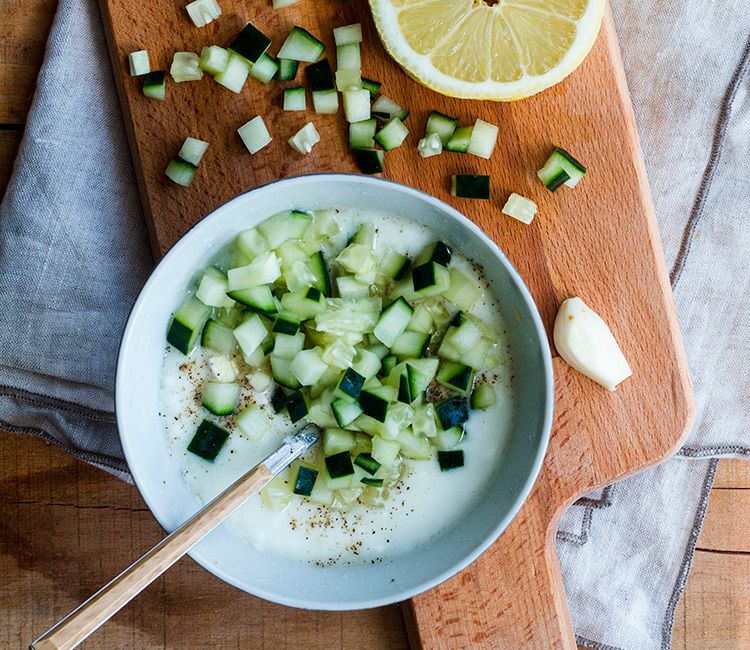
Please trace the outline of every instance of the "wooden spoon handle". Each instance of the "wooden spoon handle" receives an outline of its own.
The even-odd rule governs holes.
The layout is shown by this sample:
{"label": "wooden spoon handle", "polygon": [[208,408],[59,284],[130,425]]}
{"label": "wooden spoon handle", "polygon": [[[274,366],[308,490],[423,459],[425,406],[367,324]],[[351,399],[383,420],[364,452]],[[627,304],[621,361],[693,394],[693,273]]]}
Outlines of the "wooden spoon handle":
{"label": "wooden spoon handle", "polygon": [[250,496],[259,490],[274,477],[265,464],[261,464],[245,475],[178,528],[48,631],[30,646],[31,650],[66,650],[75,647],[176,562],[197,542],[221,522]]}

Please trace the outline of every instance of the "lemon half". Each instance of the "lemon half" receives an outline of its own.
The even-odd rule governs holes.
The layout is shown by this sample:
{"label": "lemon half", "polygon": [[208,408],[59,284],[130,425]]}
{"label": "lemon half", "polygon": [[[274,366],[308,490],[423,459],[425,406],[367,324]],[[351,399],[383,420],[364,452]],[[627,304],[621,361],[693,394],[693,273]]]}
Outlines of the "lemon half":
{"label": "lemon half", "polygon": [[440,93],[456,97],[508,101],[530,96],[559,82],[578,67],[590,50],[599,30],[605,6],[604,0],[370,0],[376,26],[387,51],[406,71],[424,85]]}

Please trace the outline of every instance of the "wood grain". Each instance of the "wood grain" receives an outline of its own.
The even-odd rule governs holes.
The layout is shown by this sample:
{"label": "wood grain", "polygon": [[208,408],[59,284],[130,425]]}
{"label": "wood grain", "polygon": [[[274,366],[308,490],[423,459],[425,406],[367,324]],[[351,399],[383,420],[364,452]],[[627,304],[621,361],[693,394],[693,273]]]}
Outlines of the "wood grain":
{"label": "wood grain", "polygon": [[737,490],[715,489],[710,496],[709,508],[704,522],[700,540],[699,548],[709,550],[728,552],[741,552],[750,553],[750,490]]}
{"label": "wood grain", "polygon": [[12,0],[0,0],[0,69],[0,124],[23,124],[34,91],[38,69],[43,59],[47,35],[58,0],[26,0],[22,3]]}
{"label": "wood grain", "polygon": [[676,613],[672,644],[672,650],[746,650],[750,645],[750,555],[726,554],[699,551],[695,555],[686,591]]}
{"label": "wood grain", "polygon": [[12,170],[14,161],[20,142],[21,134],[20,130],[0,130],[0,198],[4,195]]}
{"label": "wood grain", "polygon": [[[166,102],[144,99],[137,80],[127,75],[126,54],[147,44],[155,67],[167,68],[175,48],[199,51],[204,44],[228,42],[249,17],[278,44],[292,24],[302,24],[325,41],[331,53],[331,26],[362,21],[365,38],[364,75],[384,81],[383,92],[411,108],[411,133],[404,146],[386,157],[386,176],[428,191],[461,209],[503,247],[526,281],[549,329],[561,299],[578,293],[612,325],[636,376],[610,395],[560,362],[555,364],[557,405],[554,431],[545,465],[531,497],[499,542],[468,570],[406,606],[413,642],[421,648],[575,647],[553,543],[557,521],[566,504],[591,487],[607,483],[658,461],[679,445],[694,412],[689,380],[611,16],[607,14],[601,36],[580,70],[559,86],[525,101],[508,104],[462,101],[435,95],[403,74],[379,44],[365,3],[301,3],[282,13],[256,7],[251,16],[243,2],[224,1],[222,19],[201,30],[189,30],[181,8],[166,0],[153,1],[148,22],[132,11],[127,0],[101,0],[111,51],[142,196],[156,253],[163,253],[199,218],[240,192],[269,181],[311,171],[356,171],[346,148],[344,116],[301,116],[279,111],[280,86],[251,83],[236,97],[210,80],[168,85]],[[435,109],[467,121],[480,117],[501,126],[500,145],[491,161],[450,154],[424,161],[414,149],[429,111]],[[534,177],[554,142],[565,145],[589,166],[590,171],[575,191],[547,192]],[[165,165],[188,134],[212,143],[193,184],[186,191],[164,178]],[[447,193],[451,172],[490,172],[495,186],[492,201],[452,200]],[[243,148],[235,129],[256,114],[263,114],[275,142],[253,157]],[[511,189],[536,200],[540,214],[530,228],[501,216],[500,208]],[[310,117],[326,137],[310,156],[295,155],[285,141]]]}
{"label": "wood grain", "polygon": [[750,462],[743,460],[728,459],[720,462],[718,466],[715,480],[713,485],[714,489],[750,489]]}

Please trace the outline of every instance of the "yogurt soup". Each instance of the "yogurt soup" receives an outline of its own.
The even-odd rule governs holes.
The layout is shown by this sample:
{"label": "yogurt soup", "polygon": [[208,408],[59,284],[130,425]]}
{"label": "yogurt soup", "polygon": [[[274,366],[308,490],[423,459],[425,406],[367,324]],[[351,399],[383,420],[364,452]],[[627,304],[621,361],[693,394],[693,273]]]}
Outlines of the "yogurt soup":
{"label": "yogurt soup", "polygon": [[344,208],[306,213],[283,213],[244,233],[207,263],[171,323],[164,357],[160,404],[169,449],[190,490],[205,503],[281,444],[284,437],[310,420],[324,428],[323,441],[230,517],[225,524],[259,550],[323,566],[333,563],[377,563],[426,543],[452,525],[483,495],[492,475],[500,469],[504,449],[513,426],[514,372],[506,341],[503,317],[480,269],[425,228],[402,217],[370,210]]}

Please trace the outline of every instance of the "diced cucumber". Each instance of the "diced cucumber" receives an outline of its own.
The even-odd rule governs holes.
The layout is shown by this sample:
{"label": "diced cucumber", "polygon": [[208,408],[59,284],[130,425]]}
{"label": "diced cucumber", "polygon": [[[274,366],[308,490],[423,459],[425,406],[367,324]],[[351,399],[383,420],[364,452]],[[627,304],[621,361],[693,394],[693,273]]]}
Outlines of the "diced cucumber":
{"label": "diced cucumber", "polygon": [[316,279],[313,286],[320,290],[324,296],[329,297],[332,295],[332,288],[330,276],[323,252],[319,251],[310,256],[308,264]]}
{"label": "diced cucumber", "polygon": [[177,184],[187,188],[190,185],[198,167],[177,157],[170,161],[165,171],[165,175]]}
{"label": "diced cucumber", "polygon": [[378,343],[370,346],[367,350],[376,356],[382,361],[389,353],[388,347],[382,344]]}
{"label": "diced cucumber", "polygon": [[537,206],[535,202],[527,198],[512,192],[502,209],[503,213],[527,225],[531,223],[537,211]]}
{"label": "diced cucumber", "polygon": [[226,295],[228,287],[227,279],[225,275],[215,267],[208,267],[205,272],[200,282],[198,289],[195,294],[198,299],[205,304],[212,307],[233,307],[234,301]]}
{"label": "diced cucumber", "polygon": [[432,454],[429,441],[424,437],[415,435],[408,430],[404,430],[399,433],[398,439],[400,446],[400,450],[403,455],[409,458],[417,460],[426,460],[430,458]]}
{"label": "diced cucumber", "polygon": [[355,419],[361,415],[363,411],[361,407],[358,403],[341,398],[336,398],[331,404],[331,409],[337,422],[340,427],[345,427],[351,424]]}
{"label": "diced cucumber", "polygon": [[444,361],[437,375],[438,382],[448,387],[458,391],[465,395],[470,393],[472,388],[474,377],[474,369],[459,362],[453,361]]}
{"label": "diced cucumber", "polygon": [[436,111],[433,111],[428,118],[425,131],[425,137],[434,134],[438,135],[443,146],[447,145],[454,133],[458,124],[458,120]]}
{"label": "diced cucumber", "polygon": [[324,44],[303,28],[295,26],[287,37],[278,53],[278,58],[314,63],[319,59],[324,49]]}
{"label": "diced cucumber", "polygon": [[370,94],[371,99],[374,99],[377,95],[382,85],[380,82],[369,79],[362,77],[361,82],[362,88],[366,89]]}
{"label": "diced cucumber", "polygon": [[382,394],[382,389],[376,388],[371,390],[362,390],[359,395],[358,400],[364,414],[380,422],[385,422],[390,404],[391,400]]}
{"label": "diced cucumber", "polygon": [[343,101],[345,117],[349,123],[359,123],[370,119],[370,99],[368,91],[362,89],[358,90],[345,90],[343,93]]}
{"label": "diced cucumber", "polygon": [[408,257],[390,249],[382,258],[378,270],[379,274],[383,276],[397,281],[403,278],[408,270],[410,263]]}
{"label": "diced cucumber", "polygon": [[412,318],[406,328],[410,331],[425,333],[430,333],[433,328],[433,319],[429,308],[421,302],[415,309]]}
{"label": "diced cucumber", "polygon": [[295,315],[301,322],[312,318],[317,314],[323,311],[325,307],[322,301],[322,293],[314,286],[309,288],[287,293],[281,296],[281,305],[284,310]]}
{"label": "diced cucumber", "polygon": [[400,451],[400,446],[399,442],[385,439],[377,436],[372,439],[372,449],[371,456],[382,465],[387,467],[394,466]]}
{"label": "diced cucumber", "polygon": [[216,415],[222,416],[234,413],[239,402],[240,396],[240,386],[236,383],[229,383],[209,382],[204,385],[202,393],[202,404],[207,410]]}
{"label": "diced cucumber", "polygon": [[397,117],[394,117],[384,124],[384,125],[375,135],[376,142],[382,146],[384,150],[388,151],[400,146],[408,135],[409,131]]}
{"label": "diced cucumber", "polygon": [[230,291],[228,294],[231,299],[246,306],[254,312],[270,315],[277,313],[277,306],[269,285],[260,285],[262,286],[252,287]]}
{"label": "diced cucumber", "polygon": [[206,324],[202,332],[201,345],[205,347],[226,355],[232,354],[236,347],[236,340],[231,329],[217,320],[211,319]]}
{"label": "diced cucumber", "polygon": [[216,0],[194,0],[185,7],[188,14],[191,20],[196,27],[200,28],[219,18],[222,12],[220,7]]}
{"label": "diced cucumber", "polygon": [[417,266],[429,262],[435,262],[445,267],[446,267],[450,264],[452,257],[452,250],[443,241],[438,240],[421,251],[417,257],[415,263]]}
{"label": "diced cucumber", "polygon": [[170,74],[175,82],[179,83],[187,81],[199,80],[203,77],[203,72],[199,65],[199,59],[198,55],[192,52],[174,52],[173,59],[170,69]]}
{"label": "diced cucumber", "polygon": [[246,147],[251,154],[255,154],[271,142],[272,138],[261,116],[256,116],[238,129],[237,131]]}
{"label": "diced cucumber", "polygon": [[381,363],[380,359],[376,354],[369,350],[363,349],[358,349],[352,364],[352,369],[367,380],[375,376],[381,368]]}
{"label": "diced cucumber", "polygon": [[370,453],[359,453],[354,460],[354,464],[362,468],[371,475],[374,475],[381,468],[381,463],[374,459]]}
{"label": "diced cucumber", "polygon": [[443,430],[447,430],[455,426],[462,426],[469,418],[468,402],[466,398],[462,396],[454,396],[439,403],[436,407],[436,414]]}
{"label": "diced cucumber", "polygon": [[450,279],[450,287],[444,292],[443,297],[452,303],[461,310],[468,311],[474,306],[481,297],[481,291],[477,285],[477,281],[473,280],[456,268],[449,269]]}
{"label": "diced cucumber", "polygon": [[366,486],[378,488],[383,487],[384,479],[380,478],[362,477],[361,482]]}
{"label": "diced cucumber", "polygon": [[464,429],[460,426],[455,426],[447,430],[441,430],[432,438],[431,443],[440,451],[448,451],[453,449],[459,445],[463,439],[464,435]]}
{"label": "diced cucumber", "polygon": [[306,416],[308,415],[309,409],[305,395],[301,391],[297,390],[289,395],[286,402],[286,408],[292,422],[295,423]]}
{"label": "diced cucumber", "polygon": [[480,119],[477,119],[472,131],[467,152],[474,155],[487,159],[489,159],[494,149],[499,131],[498,127]]}
{"label": "diced cucumber", "polygon": [[212,310],[196,298],[192,296],[188,296],[174,313],[167,334],[167,342],[185,355],[190,354],[198,341]]}
{"label": "diced cucumber", "polygon": [[276,74],[276,78],[281,81],[290,81],[295,79],[297,74],[299,63],[298,61],[288,59],[278,58],[279,67]]}
{"label": "diced cucumber", "polygon": [[343,45],[337,45],[336,49],[337,53],[337,70],[354,70],[359,71],[361,68],[361,60],[360,45],[357,41]]}
{"label": "diced cucumber", "polygon": [[451,196],[474,199],[490,199],[490,177],[487,175],[462,174],[451,176]]}
{"label": "diced cucumber", "polygon": [[291,369],[291,361],[271,353],[270,358],[273,379],[278,384],[290,389],[297,389],[300,385],[296,377]]}
{"label": "diced cucumber", "polygon": [[274,320],[272,327],[272,331],[276,333],[290,335],[294,335],[298,333],[300,328],[300,322],[296,316],[288,312],[278,312]]}
{"label": "diced cucumber", "polygon": [[430,334],[426,333],[411,331],[404,331],[394,342],[390,347],[391,353],[400,358],[420,358],[425,354],[430,338]]}
{"label": "diced cucumber", "polygon": [[251,65],[257,62],[266,51],[271,44],[271,40],[253,25],[252,22],[248,22],[240,33],[230,44],[229,49],[244,59]]}
{"label": "diced cucumber", "polygon": [[372,106],[372,112],[373,116],[384,121],[388,121],[394,119],[398,119],[402,122],[408,117],[409,111],[405,109],[388,97],[384,95],[380,95],[375,101]]}
{"label": "diced cucumber", "polygon": [[465,153],[468,151],[474,126],[462,126],[456,128],[453,134],[450,138],[444,145],[444,149],[448,151],[460,153]]}
{"label": "diced cucumber", "polygon": [[347,476],[354,474],[354,469],[349,451],[342,451],[342,452],[326,457],[325,460],[326,467],[330,478],[334,479]]}
{"label": "diced cucumber", "polygon": [[327,59],[322,59],[319,61],[309,65],[305,68],[305,72],[308,83],[312,91],[319,91],[335,89],[334,77],[329,63]]}
{"label": "diced cucumber", "polygon": [[250,385],[253,389],[260,393],[266,392],[271,387],[273,380],[271,375],[265,371],[259,369],[247,374],[247,378]]}
{"label": "diced cucumber", "polygon": [[561,148],[556,147],[547,160],[544,166],[539,170],[537,174],[547,188],[554,192],[563,184],[572,188],[581,180],[586,172],[586,168],[568,152]]}
{"label": "diced cucumber", "polygon": [[282,387],[278,387],[273,393],[270,402],[273,409],[276,414],[280,413],[285,408],[287,400],[287,393]]}
{"label": "diced cucumber", "polygon": [[250,357],[268,334],[268,332],[260,317],[256,314],[254,314],[238,327],[233,330],[234,335],[244,355]]}
{"label": "diced cucumber", "polygon": [[320,136],[314,125],[310,121],[288,140],[288,144],[296,151],[302,155],[306,155],[311,152],[313,148],[320,140]]}
{"label": "diced cucumber", "polygon": [[[399,298],[390,305],[383,311],[373,332],[376,337],[386,346],[391,347],[399,336],[405,331],[414,311],[410,304],[400,296]],[[409,356],[422,356],[420,354]]]}
{"label": "diced cucumber", "polygon": [[438,134],[433,133],[422,138],[419,142],[417,147],[418,151],[423,158],[427,158],[442,153],[443,147]]}
{"label": "diced cucumber", "polygon": [[337,339],[325,348],[323,354],[323,360],[330,366],[343,370],[350,367],[356,352],[353,345],[341,339]]}
{"label": "diced cucumber", "polygon": [[208,142],[203,141],[195,138],[187,137],[184,142],[178,154],[178,157],[183,160],[196,166],[198,166],[204,154],[208,147]]}
{"label": "diced cucumber", "polygon": [[301,385],[306,386],[310,386],[318,382],[324,372],[328,369],[328,365],[322,360],[322,349],[316,346],[315,348],[303,350],[298,353],[291,362],[290,367],[291,370]]}
{"label": "diced cucumber", "polygon": [[446,471],[462,467],[464,466],[464,454],[463,450],[454,450],[452,451],[438,451],[437,458],[438,456],[438,461],[441,471]]}
{"label": "diced cucumber", "polygon": [[273,283],[281,276],[280,259],[272,252],[267,252],[259,255],[247,266],[229,269],[227,273],[229,293],[242,289]]}
{"label": "diced cucumber", "polygon": [[381,360],[382,366],[382,374],[387,376],[393,369],[397,363],[397,359],[395,355],[391,355],[389,354]]}
{"label": "diced cucumber", "polygon": [[266,252],[269,248],[268,243],[256,228],[253,228],[242,232],[237,236],[236,245],[239,251],[251,259],[260,254]]}
{"label": "diced cucumber", "polygon": [[471,396],[471,408],[479,410],[485,410],[493,406],[497,403],[497,397],[494,387],[488,383],[482,383],[475,388]]}
{"label": "diced cucumber", "polygon": [[350,276],[341,276],[336,279],[338,293],[341,298],[349,299],[365,297],[369,296],[369,285],[363,283]]}
{"label": "diced cucumber", "polygon": [[132,76],[139,76],[147,74],[150,72],[150,65],[148,51],[144,50],[133,52],[128,55],[128,59],[130,74]]}
{"label": "diced cucumber", "polygon": [[149,98],[159,100],[164,100],[166,93],[166,71],[153,71],[146,74],[144,77],[142,90],[144,95]]}
{"label": "diced cucumber", "polygon": [[276,249],[284,242],[290,239],[294,240],[302,237],[312,221],[311,213],[294,210],[290,210],[273,216],[262,223],[258,227],[259,232],[262,234],[271,249]]}
{"label": "diced cucumber", "polygon": [[347,400],[358,400],[362,387],[366,379],[352,368],[348,368],[344,372],[335,388],[334,395]]}
{"label": "diced cucumber", "polygon": [[270,423],[269,418],[259,406],[255,404],[251,404],[246,408],[234,417],[234,422],[241,432],[251,439],[258,440],[262,439],[268,431]]}
{"label": "diced cucumber", "polygon": [[312,493],[317,479],[318,473],[316,469],[300,464],[295,478],[293,492],[296,494],[309,497]]}
{"label": "diced cucumber", "polygon": [[[342,92],[362,89],[362,83],[360,70],[337,70],[335,74],[335,79],[336,89]],[[368,113],[369,111],[369,90],[368,92]]]}
{"label": "diced cucumber", "polygon": [[425,436],[431,438],[438,434],[436,426],[434,404],[428,403],[415,407],[414,416],[412,423],[412,429],[415,434]]}
{"label": "diced cucumber", "polygon": [[216,45],[203,47],[199,61],[199,65],[204,71],[213,76],[219,75],[225,71],[227,67],[229,59],[229,54],[228,50]]}
{"label": "diced cucumber", "polygon": [[339,105],[338,98],[338,92],[335,89],[312,91],[313,106],[316,113],[321,114],[334,114],[338,112]]}
{"label": "diced cucumber", "polygon": [[332,456],[344,451],[348,452],[354,449],[356,445],[356,440],[353,433],[342,428],[326,428],[323,433],[323,452],[325,456]]}
{"label": "diced cucumber", "polygon": [[361,172],[367,174],[374,174],[381,173],[384,168],[384,152],[373,148],[358,148],[353,151],[354,158],[357,165]]}
{"label": "diced cucumber", "polygon": [[196,431],[187,448],[188,451],[208,461],[213,461],[220,451],[229,436],[229,432],[208,420],[203,420]]}
{"label": "diced cucumber", "polygon": [[359,43],[363,41],[361,24],[358,23],[348,25],[334,28],[333,31],[334,39],[336,46],[341,46],[353,43]]}
{"label": "diced cucumber", "polygon": [[434,296],[442,293],[448,289],[450,285],[450,276],[448,270],[443,266],[435,262],[428,262],[428,263],[416,266],[412,270],[412,284],[414,292],[418,294],[422,297]]}
{"label": "diced cucumber", "polygon": [[263,53],[251,67],[249,73],[253,78],[257,79],[263,83],[269,83],[276,75],[279,68],[279,63],[272,57],[266,53]]}
{"label": "diced cucumber", "polygon": [[239,93],[244,85],[250,70],[250,64],[242,57],[230,51],[227,64],[224,70],[214,76],[214,80],[221,85],[235,93]]}

